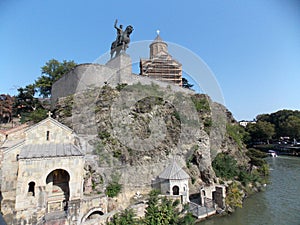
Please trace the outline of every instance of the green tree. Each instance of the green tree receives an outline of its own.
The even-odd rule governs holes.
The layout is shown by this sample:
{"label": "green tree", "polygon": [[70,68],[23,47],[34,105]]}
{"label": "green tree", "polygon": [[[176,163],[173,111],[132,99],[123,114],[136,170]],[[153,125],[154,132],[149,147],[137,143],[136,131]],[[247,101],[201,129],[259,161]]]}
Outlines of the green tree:
{"label": "green tree", "polygon": [[28,121],[32,121],[32,122],[36,123],[46,118],[47,116],[47,112],[49,112],[45,109],[41,107],[34,110],[28,114],[27,115],[24,122]]}
{"label": "green tree", "polygon": [[233,157],[227,154],[223,153],[219,153],[215,158],[212,163],[212,165],[217,177],[219,177],[227,179],[233,179],[236,175],[237,177],[239,170],[238,172],[237,162]]}
{"label": "green tree", "polygon": [[281,128],[284,132],[285,136],[288,136],[294,138],[299,138],[300,136],[300,117],[299,117],[292,115],[291,115],[281,124]]}
{"label": "green tree", "polygon": [[38,90],[39,94],[44,97],[47,97],[51,96],[51,92],[52,84],[59,79],[66,73],[68,72],[72,69],[77,65],[74,61],[68,61],[64,60],[63,62],[60,62],[54,59],[50,59],[41,69],[42,69],[42,76],[38,78],[35,82],[35,85]]}
{"label": "green tree", "polygon": [[265,141],[269,144],[269,140],[275,135],[275,127],[272,123],[264,121],[259,121],[255,123],[249,123],[246,128],[247,132],[250,134],[252,141]]}
{"label": "green tree", "polygon": [[182,78],[182,87],[184,88],[191,89],[194,85],[189,83],[187,79],[186,78]]}
{"label": "green tree", "polygon": [[21,115],[25,113],[28,113],[34,110],[40,105],[38,99],[34,97],[34,96],[36,92],[35,87],[33,84],[29,84],[31,85],[27,85],[25,88],[21,88],[17,89],[19,93],[15,96],[14,109],[14,115]]}
{"label": "green tree", "polygon": [[19,88],[18,91],[18,95],[14,97],[14,101],[13,112],[14,116],[20,116],[21,118],[21,123],[31,121],[35,123],[36,123],[47,117],[47,111],[42,105],[38,98],[34,97],[34,96],[36,92],[35,85],[33,84],[29,84],[31,85],[28,85],[24,88]]}
{"label": "green tree", "polygon": [[109,225],[135,225],[140,224],[136,218],[135,218],[136,216],[133,210],[131,209],[125,209],[124,211],[118,214],[115,214],[110,222],[106,223]]}
{"label": "green tree", "polygon": [[290,116],[294,116],[298,118],[300,118],[300,111],[296,110],[289,110],[283,109],[285,110],[280,110],[276,112],[269,114],[263,114],[259,115],[256,117],[257,121],[263,121],[271,123],[275,126],[275,137],[277,138],[285,136],[289,136],[289,129],[286,129],[287,121],[288,121]]}

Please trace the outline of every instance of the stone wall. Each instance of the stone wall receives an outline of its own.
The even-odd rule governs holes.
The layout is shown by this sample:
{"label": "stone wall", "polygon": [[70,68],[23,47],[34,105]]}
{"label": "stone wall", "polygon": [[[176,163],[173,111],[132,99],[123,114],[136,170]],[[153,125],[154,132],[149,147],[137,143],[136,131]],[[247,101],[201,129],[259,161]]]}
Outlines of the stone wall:
{"label": "stone wall", "polygon": [[52,95],[51,99],[52,107],[53,109],[58,98],[65,97],[90,88],[97,87],[101,87],[107,84],[113,87],[117,86],[118,84],[125,83],[129,85],[139,83],[139,82],[144,85],[150,85],[153,83],[158,85],[163,88],[169,88],[169,89],[177,92],[194,93],[193,91],[178,86],[171,83],[164,82],[160,81],[144,76],[137,75],[132,73],[132,68],[130,55],[122,54],[121,55],[107,62],[106,65],[94,64],[83,64],[76,66],[73,70],[66,74],[60,79],[53,84],[52,89]]}
{"label": "stone wall", "polygon": [[[74,143],[74,137],[72,133],[73,133],[71,129],[64,129],[61,127],[53,123],[53,121],[49,120],[45,120],[45,122],[43,122],[34,126],[34,129],[32,128],[27,131],[26,132],[26,144],[41,144],[49,142],[60,143]],[[48,135],[48,141],[47,138],[47,132],[49,132]]]}
{"label": "stone wall", "polygon": [[[16,192],[18,193],[16,197],[16,209],[20,210],[32,207],[45,207],[46,201],[47,192],[46,181],[47,176],[53,171],[57,169],[62,169],[68,172],[70,176],[69,186],[70,192],[70,196],[69,201],[73,200],[80,199],[82,195],[83,181],[83,175],[84,159],[81,155],[76,157],[61,157],[57,158],[37,159],[19,159],[19,170],[18,183]],[[35,196],[28,196],[28,184],[31,182],[35,182]]]}

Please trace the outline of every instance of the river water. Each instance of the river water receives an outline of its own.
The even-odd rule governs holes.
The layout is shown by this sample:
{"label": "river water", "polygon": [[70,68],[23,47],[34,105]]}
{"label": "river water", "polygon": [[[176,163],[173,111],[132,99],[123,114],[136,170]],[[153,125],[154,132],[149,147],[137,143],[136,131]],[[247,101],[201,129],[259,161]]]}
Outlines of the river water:
{"label": "river water", "polygon": [[237,209],[232,215],[221,217],[213,217],[196,224],[203,225],[300,225],[300,157],[286,157],[280,156],[276,158],[268,158],[267,161],[270,166],[270,184],[267,186],[265,191],[253,195],[249,198],[245,200],[244,205],[242,209]]}

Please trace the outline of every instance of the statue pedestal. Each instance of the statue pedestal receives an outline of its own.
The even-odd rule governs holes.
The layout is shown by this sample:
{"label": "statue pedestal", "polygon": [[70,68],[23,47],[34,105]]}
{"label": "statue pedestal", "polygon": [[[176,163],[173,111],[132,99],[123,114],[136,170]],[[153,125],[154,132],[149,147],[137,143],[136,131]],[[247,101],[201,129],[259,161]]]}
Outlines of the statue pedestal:
{"label": "statue pedestal", "polygon": [[124,82],[122,78],[122,77],[126,77],[131,75],[132,73],[132,64],[130,56],[125,53],[121,53],[121,54],[114,58],[113,58],[106,63],[106,66],[116,70],[116,76],[118,80],[119,83],[123,83]]}

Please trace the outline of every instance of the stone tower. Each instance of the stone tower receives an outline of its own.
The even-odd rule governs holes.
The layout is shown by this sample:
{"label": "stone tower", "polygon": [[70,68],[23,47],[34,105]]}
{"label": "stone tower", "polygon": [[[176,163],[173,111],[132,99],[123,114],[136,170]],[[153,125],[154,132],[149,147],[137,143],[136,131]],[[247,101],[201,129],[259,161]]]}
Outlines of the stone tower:
{"label": "stone tower", "polygon": [[182,64],[175,60],[168,52],[168,47],[167,43],[163,41],[158,33],[155,39],[150,45],[150,59],[140,59],[140,75],[147,76],[154,79],[167,82],[174,83],[177,85],[182,86]]}

